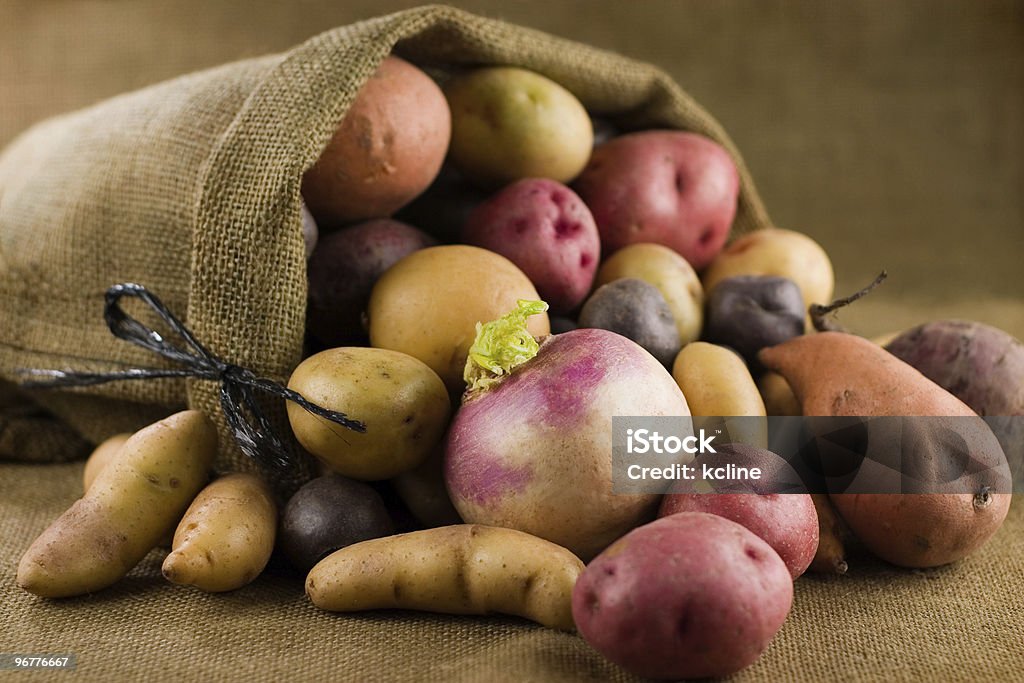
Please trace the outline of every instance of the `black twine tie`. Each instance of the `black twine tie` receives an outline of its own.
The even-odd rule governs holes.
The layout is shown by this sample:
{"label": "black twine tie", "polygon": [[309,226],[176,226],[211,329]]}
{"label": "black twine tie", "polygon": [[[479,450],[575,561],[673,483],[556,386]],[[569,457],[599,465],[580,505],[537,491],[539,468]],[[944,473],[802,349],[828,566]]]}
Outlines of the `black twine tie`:
{"label": "black twine tie", "polygon": [[[19,371],[22,376],[47,378],[25,381],[22,386],[34,388],[52,388],[90,386],[114,381],[179,377],[212,380],[220,383],[220,400],[223,412],[239,446],[246,455],[264,465],[285,469],[290,468],[292,457],[257,403],[256,398],[260,393],[294,402],[309,412],[362,434],[366,431],[364,423],[348,418],[344,413],[326,409],[311,402],[298,393],[274,381],[258,377],[250,370],[224,361],[207,350],[192,333],[155,295],[139,284],[125,283],[111,286],[105,294],[104,319],[114,336],[158,354],[182,366],[178,369],[137,368],[120,371],[97,373],[39,369],[27,369]],[[140,298],[177,334],[186,342],[186,349],[180,348],[164,339],[162,335],[129,316],[120,306],[121,297]]]}

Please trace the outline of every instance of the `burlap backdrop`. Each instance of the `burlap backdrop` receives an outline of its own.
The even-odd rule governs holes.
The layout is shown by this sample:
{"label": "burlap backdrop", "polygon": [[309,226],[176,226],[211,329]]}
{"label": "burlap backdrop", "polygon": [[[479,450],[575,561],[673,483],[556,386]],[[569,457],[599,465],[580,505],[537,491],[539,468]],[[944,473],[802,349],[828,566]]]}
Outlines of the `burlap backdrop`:
{"label": "burlap backdrop", "polygon": [[[720,125],[662,71],[649,65],[538,32],[440,5],[405,11],[322,33],[286,53],[238,62],[153,86],[35,126],[12,144],[0,161],[0,374],[13,382],[16,367],[63,368],[97,371],[159,364],[159,359],[112,338],[101,320],[102,294],[113,282],[141,282],[159,295],[215,354],[272,378],[284,379],[300,358],[306,294],[305,265],[300,227],[300,177],[318,156],[361,85],[392,50],[421,65],[439,68],[479,64],[514,64],[545,74],[572,90],[588,109],[628,127],[664,126],[695,131],[715,139],[728,149],[740,167],[741,193],[735,231],[765,226],[768,219],[742,158]],[[108,384],[84,390],[32,392],[31,398],[89,441],[137,428],[187,404],[219,418],[222,435],[221,470],[248,466],[229,438],[220,413],[217,387],[211,382],[161,380]],[[0,458],[37,459],[79,456],[86,445],[67,428],[39,429],[46,417],[10,384],[0,383]]]}

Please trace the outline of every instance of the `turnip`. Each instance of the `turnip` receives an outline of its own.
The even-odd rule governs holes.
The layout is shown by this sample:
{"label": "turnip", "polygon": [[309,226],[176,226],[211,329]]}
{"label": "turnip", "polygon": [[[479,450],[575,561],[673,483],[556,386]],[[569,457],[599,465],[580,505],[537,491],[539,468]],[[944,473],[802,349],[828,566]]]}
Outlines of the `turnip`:
{"label": "turnip", "polygon": [[587,560],[634,527],[654,517],[659,500],[658,494],[629,495],[612,493],[612,416],[689,416],[686,400],[670,374],[653,356],[631,340],[603,329],[578,329],[536,340],[525,330],[526,316],[546,309],[542,302],[520,302],[519,310],[479,328],[467,362],[468,389],[450,427],[446,445],[445,479],[454,505],[466,522],[520,529],[564,546]]}

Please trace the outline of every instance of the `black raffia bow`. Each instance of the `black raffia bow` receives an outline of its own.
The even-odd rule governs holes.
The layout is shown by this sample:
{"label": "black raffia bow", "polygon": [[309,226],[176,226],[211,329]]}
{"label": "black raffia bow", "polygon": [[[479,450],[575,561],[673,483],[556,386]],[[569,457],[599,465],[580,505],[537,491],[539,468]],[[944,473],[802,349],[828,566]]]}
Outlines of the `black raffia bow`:
{"label": "black raffia bow", "polygon": [[[139,284],[125,283],[111,286],[105,294],[104,319],[114,336],[156,353],[182,366],[178,369],[139,368],[103,373],[34,369],[20,370],[23,376],[48,378],[23,382],[24,387],[49,388],[88,386],[114,381],[177,377],[204,379],[220,382],[220,401],[224,415],[242,452],[261,464],[284,469],[291,465],[291,456],[256,401],[256,395],[260,393],[292,401],[307,411],[354,431],[364,433],[366,429],[363,423],[350,419],[343,413],[323,408],[305,399],[302,395],[271,380],[258,377],[250,370],[224,361],[207,350],[192,333],[155,295]],[[185,340],[187,349],[183,349],[165,340],[163,336],[128,315],[120,306],[120,299],[125,296],[141,299],[177,334]]]}

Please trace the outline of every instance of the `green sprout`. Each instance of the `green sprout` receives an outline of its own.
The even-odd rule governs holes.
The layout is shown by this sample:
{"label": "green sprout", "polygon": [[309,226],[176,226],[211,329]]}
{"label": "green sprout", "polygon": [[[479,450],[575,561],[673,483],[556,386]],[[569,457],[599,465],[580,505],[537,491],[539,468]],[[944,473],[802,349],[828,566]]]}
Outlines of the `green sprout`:
{"label": "green sprout", "polygon": [[511,370],[533,358],[539,350],[539,343],[527,329],[527,317],[548,311],[548,303],[541,301],[517,300],[517,309],[497,319],[483,324],[476,322],[476,338],[470,348],[464,372],[464,378],[470,392],[485,389]]}

